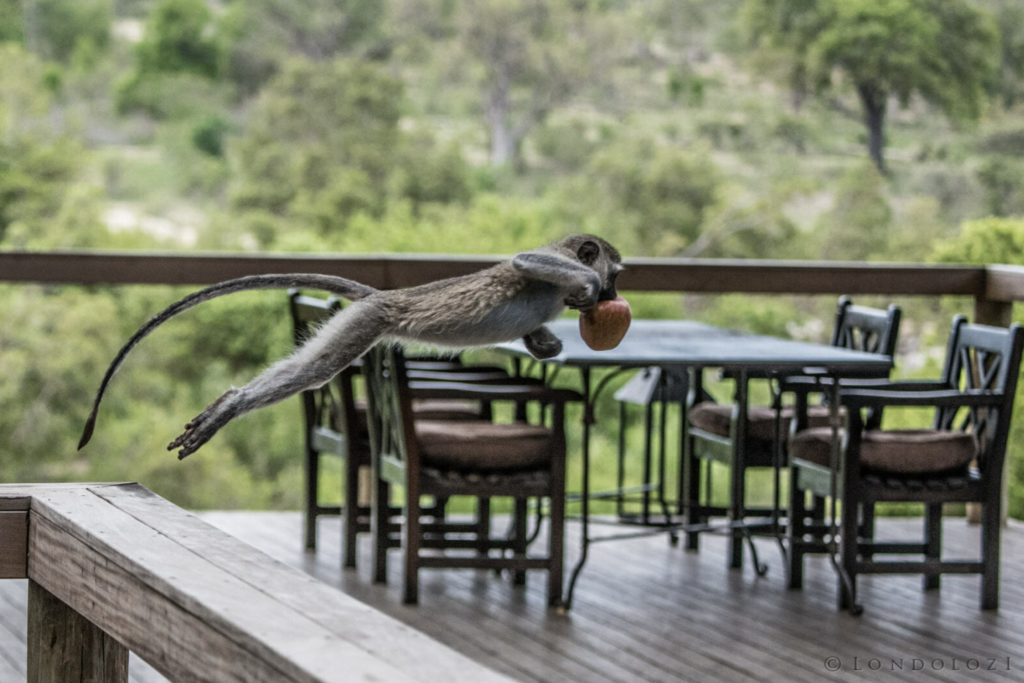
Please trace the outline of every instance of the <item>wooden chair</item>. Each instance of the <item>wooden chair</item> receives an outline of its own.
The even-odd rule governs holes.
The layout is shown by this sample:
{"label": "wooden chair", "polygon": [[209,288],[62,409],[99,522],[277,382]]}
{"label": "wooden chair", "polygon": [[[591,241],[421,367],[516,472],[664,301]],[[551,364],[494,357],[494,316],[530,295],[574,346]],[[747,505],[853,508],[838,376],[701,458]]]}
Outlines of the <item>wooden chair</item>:
{"label": "wooden chair", "polygon": [[[573,391],[551,389],[536,383],[512,386],[441,382],[411,382],[402,354],[397,348],[377,346],[367,354],[363,369],[366,378],[375,479],[374,501],[375,581],[386,581],[387,549],[401,546],[405,565],[404,603],[418,602],[418,576],[420,568],[470,568],[512,570],[517,584],[525,581],[525,569],[545,569],[548,573],[548,603],[556,606],[561,600],[564,523],[564,471],[565,465],[564,402],[581,398]],[[502,424],[414,419],[412,403],[413,389],[419,397],[441,400],[538,401],[551,407],[551,428],[523,423]],[[446,518],[443,508],[423,509],[422,497],[447,498],[453,496],[472,496],[483,502],[502,495],[515,499],[513,533],[506,538],[491,535],[489,518],[461,521]],[[527,546],[532,537],[527,532],[527,500],[533,498],[550,500],[549,549],[544,557],[527,557]],[[392,534],[389,514],[391,485],[400,485],[405,491],[404,516],[400,534]]]}
{"label": "wooden chair", "polygon": [[[999,553],[1003,467],[1024,341],[1024,328],[1015,324],[1010,329],[970,324],[959,315],[953,321],[943,373],[939,380],[890,382],[876,387],[840,388],[840,400],[848,415],[836,490],[843,510],[839,531],[840,563],[848,580],[847,590],[840,590],[840,606],[856,610],[856,578],[861,573],[921,573],[927,590],[939,587],[941,573],[978,573],[982,574],[981,609],[995,609],[998,605]],[[789,442],[793,480],[796,488],[822,497],[831,491],[832,427],[821,427],[798,431]],[[856,513],[880,502],[916,502],[925,504],[925,530],[922,542],[900,543],[880,542],[859,532],[863,529]],[[941,559],[942,504],[976,502],[982,505],[982,547],[980,561],[953,561]],[[882,430],[883,409],[902,406],[935,407],[931,429],[916,430]],[[879,560],[876,554],[922,554],[923,560]],[[790,525],[790,544],[807,541],[799,525]],[[801,520],[801,510],[794,510],[790,517]],[[802,563],[803,554],[793,556]]]}
{"label": "wooden chair", "polygon": [[[356,560],[356,534],[370,529],[370,510],[368,504],[358,505],[358,486],[360,468],[369,468],[371,460],[368,435],[365,426],[365,416],[361,417],[357,409],[353,381],[360,369],[351,365],[322,387],[301,393],[305,430],[305,519],[304,538],[306,550],[315,550],[317,539],[317,518],[323,515],[341,515],[344,507],[344,532],[343,563],[345,567],[354,567]],[[311,336],[317,327],[342,308],[341,300],[334,298],[322,299],[305,296],[291,289],[289,298],[295,345],[299,345]],[[343,505],[325,505],[320,502],[319,489],[320,455],[339,457],[344,463]]]}
{"label": "wooden chair", "polygon": [[[370,531],[370,470],[371,460],[365,401],[358,396],[354,382],[361,377],[361,364],[358,360],[321,388],[302,393],[305,434],[305,510],[304,541],[306,550],[316,550],[318,516],[342,514],[344,531],[343,566],[356,567],[356,534]],[[298,290],[289,290],[289,298],[295,345],[299,345],[311,336],[318,327],[342,308],[342,301],[333,297],[325,299],[303,295]],[[424,379],[451,378],[455,372],[462,382],[498,382],[509,378],[501,368],[464,366],[458,358],[447,359],[422,357],[411,362],[413,375]],[[490,419],[490,404],[482,401],[417,401],[415,405],[417,415],[429,419]],[[340,458],[344,464],[343,505],[327,505],[320,502],[319,489],[320,458],[325,455]]]}
{"label": "wooden chair", "polygon": [[[684,498],[690,524],[705,524],[711,516],[728,514],[737,521],[748,515],[768,515],[773,511],[764,509],[747,509],[737,497],[741,497],[747,468],[785,465],[785,443],[795,411],[794,407],[782,407],[780,393],[776,398],[776,406],[748,406],[743,452],[743,468],[734,467],[735,437],[739,412],[734,404],[724,404],[702,399],[705,395],[701,373],[696,373],[690,388],[691,399],[687,414],[688,430],[686,441]],[[856,306],[845,296],[839,299],[831,341],[832,346],[852,349],[892,356],[895,351],[901,312],[899,307],[891,305],[885,310]],[[705,475],[709,477],[711,462],[727,464],[731,469],[733,499],[728,507],[716,507],[700,501],[700,461],[706,461]],[[744,532],[738,529],[733,532],[729,558],[731,567],[741,567]],[[812,427],[827,424],[829,412],[827,405],[817,405],[802,411]],[[700,526],[686,533],[686,548],[698,549]],[[784,387],[798,387],[803,378],[783,378],[779,385]],[[705,487],[709,499],[711,488],[708,480]],[[746,387],[737,386],[737,391],[746,392]],[[806,400],[806,393],[801,393],[799,400]]]}

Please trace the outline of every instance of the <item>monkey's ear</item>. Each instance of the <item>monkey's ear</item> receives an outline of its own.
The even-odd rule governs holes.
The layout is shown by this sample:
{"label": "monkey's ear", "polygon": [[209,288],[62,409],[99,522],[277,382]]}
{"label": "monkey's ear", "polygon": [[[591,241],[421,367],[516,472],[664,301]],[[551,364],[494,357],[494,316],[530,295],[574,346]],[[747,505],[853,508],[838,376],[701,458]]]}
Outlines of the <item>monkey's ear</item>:
{"label": "monkey's ear", "polygon": [[597,260],[600,254],[600,248],[595,242],[588,240],[581,244],[577,251],[577,257],[582,264],[589,266],[593,265]]}

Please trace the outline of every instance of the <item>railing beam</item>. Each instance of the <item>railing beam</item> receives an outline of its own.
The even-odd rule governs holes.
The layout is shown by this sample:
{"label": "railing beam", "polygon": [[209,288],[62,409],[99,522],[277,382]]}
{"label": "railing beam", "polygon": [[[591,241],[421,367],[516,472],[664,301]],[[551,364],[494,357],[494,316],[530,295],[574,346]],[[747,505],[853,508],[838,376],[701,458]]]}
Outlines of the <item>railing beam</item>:
{"label": "railing beam", "polygon": [[129,652],[126,648],[37,583],[30,580],[28,600],[27,659],[27,683],[128,683]]}
{"label": "railing beam", "polygon": [[[443,254],[368,254],[202,253],[190,252],[168,253],[75,251],[35,252],[0,252],[0,281],[41,283],[206,285],[245,275],[272,273],[309,272],[339,275],[382,289],[407,287],[478,271],[502,260],[496,256],[459,256]],[[901,264],[896,263],[656,258],[626,259],[627,268],[619,280],[621,290],[635,291],[711,293],[812,294],[942,295],[985,296],[987,283],[998,291],[988,298],[999,299],[1003,287],[1020,292],[1014,272],[1000,272],[1000,277],[990,278],[984,266]]]}

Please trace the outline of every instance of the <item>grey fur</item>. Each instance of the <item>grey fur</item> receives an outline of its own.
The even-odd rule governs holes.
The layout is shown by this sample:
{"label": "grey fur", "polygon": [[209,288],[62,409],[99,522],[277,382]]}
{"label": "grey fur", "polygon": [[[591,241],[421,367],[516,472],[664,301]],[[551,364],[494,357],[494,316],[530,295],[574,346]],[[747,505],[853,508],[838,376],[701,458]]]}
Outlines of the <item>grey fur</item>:
{"label": "grey fur", "polygon": [[[168,450],[180,448],[179,459],[196,451],[230,420],[255,409],[270,405],[302,391],[321,386],[382,339],[422,342],[452,348],[490,345],[522,338],[530,352],[541,359],[559,354],[562,344],[544,325],[559,316],[566,306],[586,310],[601,300],[615,298],[615,278],[621,269],[621,257],[612,245],[593,235],[573,235],[559,242],[527,252],[478,273],[401,290],[379,291],[338,277],[311,285],[311,276],[264,276],[280,278],[292,277],[303,281],[282,286],[324,289],[356,302],[337,314],[291,356],[276,363],[243,387],[230,389],[187,425],[184,432],[168,446]],[[107,384],[133,346],[153,329],[177,313],[200,302],[228,292],[275,286],[243,278],[200,291],[166,309],[138,331],[120,352],[103,380],[79,447],[83,447],[91,435],[99,403]]]}

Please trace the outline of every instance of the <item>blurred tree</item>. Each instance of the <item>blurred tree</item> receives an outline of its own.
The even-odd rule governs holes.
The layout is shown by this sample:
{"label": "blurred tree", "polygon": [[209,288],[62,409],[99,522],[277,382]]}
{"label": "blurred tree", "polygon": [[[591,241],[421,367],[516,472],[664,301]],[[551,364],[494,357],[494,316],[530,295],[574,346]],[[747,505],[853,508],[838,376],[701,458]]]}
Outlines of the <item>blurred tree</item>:
{"label": "blurred tree", "polygon": [[1024,215],[1024,163],[1011,157],[999,155],[993,155],[986,158],[977,171],[978,178],[986,190],[987,207],[990,214],[999,217],[1015,215]]}
{"label": "blurred tree", "polygon": [[238,179],[234,194],[234,206],[246,210],[260,210],[279,215],[312,218],[324,233],[343,226],[350,216],[361,210],[380,211],[386,193],[388,176],[394,166],[400,134],[398,124],[402,84],[382,68],[371,63],[349,60],[318,63],[300,58],[287,63],[279,75],[268,84],[259,97],[247,129],[237,145]]}
{"label": "blurred tree", "polygon": [[878,169],[884,172],[884,125],[889,98],[894,95],[905,106],[914,93],[941,108],[948,117],[958,121],[978,118],[987,88],[993,85],[999,58],[999,34],[991,14],[975,8],[968,0],[749,0],[745,15],[752,33],[766,45],[781,50],[789,64],[794,87],[812,85],[819,93],[832,87],[837,71],[854,87],[863,110],[870,156]]}
{"label": "blurred tree", "polygon": [[37,57],[13,45],[0,45],[0,127],[0,242],[15,222],[31,226],[55,217],[69,188],[77,176],[82,162],[82,149],[76,141],[51,127],[48,117],[52,96],[45,83],[46,69]]}
{"label": "blurred tree", "polygon": [[92,61],[109,44],[112,13],[110,0],[0,0],[0,40],[24,40],[27,48],[45,59],[68,64],[76,54],[83,63]]}
{"label": "blurred tree", "polygon": [[821,258],[835,260],[865,260],[872,256],[885,253],[893,214],[885,193],[885,180],[877,168],[865,162],[849,170],[840,181],[832,209],[820,217],[815,233],[821,240]]}
{"label": "blurred tree", "polygon": [[716,203],[721,182],[720,174],[706,154],[658,144],[649,139],[639,140],[621,140],[597,153],[591,162],[589,174],[596,190],[590,194],[590,201],[611,202],[608,214],[613,222],[625,221],[636,238],[642,254],[677,255],[698,239],[708,210]]}
{"label": "blurred tree", "polygon": [[137,45],[137,70],[142,75],[161,73],[191,73],[212,78],[217,74],[218,54],[217,45],[210,35],[212,28],[212,15],[204,0],[160,0],[148,17],[143,40]]}
{"label": "blurred tree", "polygon": [[793,108],[799,111],[806,96],[812,90],[808,54],[815,37],[826,27],[830,14],[823,6],[822,0],[747,0],[740,8],[739,19],[741,28],[747,39],[756,49],[755,69],[773,75],[790,89]]}
{"label": "blurred tree", "polygon": [[679,254],[684,257],[748,259],[783,258],[797,259],[810,257],[805,248],[806,239],[802,239],[798,227],[785,213],[785,203],[801,192],[799,185],[776,184],[765,196],[753,201],[727,207],[715,207],[719,210],[710,212],[702,227],[701,234]]}
{"label": "blurred tree", "polygon": [[23,31],[24,25],[24,17],[22,0],[0,0],[0,42],[22,42],[24,35]]}
{"label": "blurred tree", "polygon": [[164,96],[167,91],[181,90],[181,82],[185,81],[184,90],[197,89],[191,82],[200,79],[208,80],[216,77],[219,63],[219,48],[211,35],[213,28],[213,17],[204,0],[160,0],[148,15],[143,40],[136,45],[136,61],[134,69],[118,86],[116,96],[119,109],[123,112],[134,109],[141,109],[159,117],[166,116],[173,107]]}
{"label": "blurred tree", "polygon": [[1024,97],[1024,5],[1018,0],[996,0],[995,10],[1000,34],[1001,58],[998,91],[1005,107],[1011,108]]}
{"label": "blurred tree", "polygon": [[595,14],[588,2],[529,0],[469,0],[462,8],[462,42],[467,53],[482,66],[483,109],[490,133],[490,158],[492,166],[501,166],[519,160],[522,141],[528,132],[557,106],[571,99],[592,77],[601,44]]}
{"label": "blurred tree", "polygon": [[458,145],[453,142],[439,148],[433,136],[428,134],[406,136],[402,141],[398,161],[392,174],[390,185],[393,194],[411,200],[414,213],[418,214],[423,205],[430,203],[468,203],[473,193],[469,176],[469,169]]}
{"label": "blurred tree", "polygon": [[931,261],[954,263],[980,264],[985,265],[994,263],[1020,265],[1024,265],[1024,219],[988,217],[988,218],[966,221],[961,226],[957,235],[936,244],[931,257]]}
{"label": "blurred tree", "polygon": [[218,33],[224,47],[222,73],[239,87],[243,94],[252,95],[277,72],[289,57],[300,55],[315,61],[326,61],[342,55],[351,55],[360,47],[371,45],[370,56],[378,56],[387,49],[380,44],[380,26],[385,10],[385,0],[240,0],[230,4],[218,27]]}

